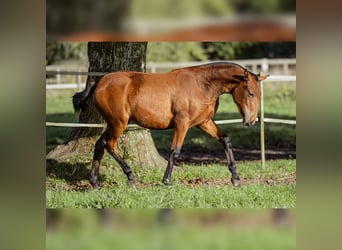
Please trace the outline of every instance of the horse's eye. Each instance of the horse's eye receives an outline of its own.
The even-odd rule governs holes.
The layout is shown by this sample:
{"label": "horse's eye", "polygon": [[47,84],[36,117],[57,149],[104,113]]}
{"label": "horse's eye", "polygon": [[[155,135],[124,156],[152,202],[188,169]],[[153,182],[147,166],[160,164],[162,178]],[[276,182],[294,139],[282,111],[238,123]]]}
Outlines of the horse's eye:
{"label": "horse's eye", "polygon": [[250,92],[248,93],[248,97],[254,97],[254,94]]}

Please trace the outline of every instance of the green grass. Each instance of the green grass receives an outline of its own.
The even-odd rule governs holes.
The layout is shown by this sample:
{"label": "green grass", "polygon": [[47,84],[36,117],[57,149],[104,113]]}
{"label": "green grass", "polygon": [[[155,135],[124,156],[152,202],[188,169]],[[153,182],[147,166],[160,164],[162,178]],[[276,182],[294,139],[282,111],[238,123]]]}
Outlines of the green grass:
{"label": "green grass", "polygon": [[[176,166],[173,173],[173,186],[164,186],[160,183],[166,166],[154,169],[148,167],[140,168],[132,166],[136,179],[136,187],[127,187],[126,178],[119,167],[107,153],[101,163],[100,178],[102,189],[98,191],[91,190],[88,181],[92,156],[92,151],[86,155],[77,155],[76,158],[62,163],[47,161],[46,182],[46,206],[52,208],[75,207],[134,207],[138,208],[153,207],[157,208],[166,207],[277,207],[295,207],[296,196],[295,185],[296,160],[281,160],[267,161],[266,169],[262,169],[259,161],[238,162],[238,173],[243,180],[241,188],[233,188],[230,183],[230,175],[226,166],[215,164],[197,166],[193,165],[184,165]],[[264,88],[265,92],[265,117],[291,119],[296,119],[296,95],[295,84],[270,84],[266,83]],[[74,92],[69,90],[61,91],[47,91],[46,102],[46,120],[53,122],[77,122],[77,117],[72,110],[71,97]],[[234,148],[247,149],[260,149],[259,128],[258,124],[251,128],[244,127],[240,124],[219,125],[230,137]],[[292,125],[265,124],[266,149],[279,148],[296,148],[296,127]],[[183,146],[183,150],[212,149],[222,150],[222,146],[216,141],[194,127],[189,130]],[[46,148],[47,152],[67,139],[72,129],[68,128],[46,127]],[[214,119],[218,120],[241,118],[229,94],[220,98],[220,106]],[[168,131],[151,131],[156,146],[160,152],[168,152],[171,142],[172,130]]]}
{"label": "green grass", "polygon": [[147,228],[135,228],[127,230],[96,230],[92,229],[82,230],[68,230],[55,233],[47,233],[46,242],[46,249],[50,250],[69,249],[73,250],[80,249],[84,250],[91,249],[103,250],[112,249],[115,245],[115,249],[148,250],[161,249],[173,250],[192,249],[204,250],[213,249],[219,250],[228,249],[243,250],[247,249],[254,250],[292,250],[296,249],[296,245],[295,230],[266,228],[237,230],[229,229],[221,226],[208,229],[199,229],[195,227],[187,227],[183,228],[175,227],[163,228],[157,227]]}
{"label": "green grass", "polygon": [[169,210],[167,220],[161,220],[161,209],[109,209],[104,221],[100,213],[104,210],[86,209],[64,209],[50,211],[50,215],[54,214],[54,220],[50,220],[49,227],[46,236],[46,249],[97,249],[102,250],[115,248],[120,249],[180,249],[237,249],[265,250],[272,249],[295,249],[296,234],[295,221],[295,213],[293,209],[287,210],[286,223],[281,225],[273,223],[273,210],[269,209],[181,209]]}
{"label": "green grass", "polygon": [[230,184],[230,174],[226,166],[215,164],[199,166],[189,165],[183,165],[175,167],[173,175],[173,183],[169,187],[161,184],[164,168],[139,168],[132,166],[136,179],[136,184],[133,188],[127,185],[127,178],[110,157],[104,157],[100,175],[102,190],[92,190],[87,180],[89,176],[90,164],[83,162],[54,163],[48,162],[46,185],[46,207],[51,208],[61,208],[65,207],[76,208],[102,208],[106,207],[125,208],[162,208],[166,207],[183,208],[201,207],[206,208],[236,208],[241,207],[258,208],[281,207],[291,208],[295,206],[295,160],[285,160],[269,161],[263,170],[260,166],[260,162],[240,162],[238,168],[242,181],[241,187],[235,188]]}

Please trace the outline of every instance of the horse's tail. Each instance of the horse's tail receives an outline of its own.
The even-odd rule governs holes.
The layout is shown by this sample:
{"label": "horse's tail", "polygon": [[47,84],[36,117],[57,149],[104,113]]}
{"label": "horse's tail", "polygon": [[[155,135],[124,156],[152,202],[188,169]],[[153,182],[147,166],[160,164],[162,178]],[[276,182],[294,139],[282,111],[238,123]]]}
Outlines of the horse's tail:
{"label": "horse's tail", "polygon": [[85,110],[87,106],[87,101],[94,91],[98,82],[94,82],[94,83],[87,84],[86,88],[84,90],[73,95],[72,100],[73,105],[75,112],[79,112]]}

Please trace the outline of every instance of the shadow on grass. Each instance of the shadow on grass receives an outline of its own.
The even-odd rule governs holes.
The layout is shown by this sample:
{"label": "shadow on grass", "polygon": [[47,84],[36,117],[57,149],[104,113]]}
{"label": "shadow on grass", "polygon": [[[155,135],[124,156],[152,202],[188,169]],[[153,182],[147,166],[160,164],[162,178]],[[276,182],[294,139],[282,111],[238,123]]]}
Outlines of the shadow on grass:
{"label": "shadow on grass", "polygon": [[[69,186],[69,188],[73,189],[82,190],[86,190],[92,188],[89,182],[90,172],[90,163],[83,163],[77,162],[73,163],[67,162],[60,162],[55,160],[47,159],[46,162],[46,177],[53,178],[54,180],[59,179],[65,181]],[[99,174],[99,180],[103,179],[103,175]]]}

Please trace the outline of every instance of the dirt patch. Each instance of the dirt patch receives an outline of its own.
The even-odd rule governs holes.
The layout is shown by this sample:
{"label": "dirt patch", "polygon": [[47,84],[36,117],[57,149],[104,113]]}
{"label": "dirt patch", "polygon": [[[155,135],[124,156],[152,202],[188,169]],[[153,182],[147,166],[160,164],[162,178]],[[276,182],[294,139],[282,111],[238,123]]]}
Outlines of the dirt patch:
{"label": "dirt patch", "polygon": [[[254,179],[248,178],[241,179],[241,184],[242,186],[246,185],[255,184],[263,184],[271,186],[273,185],[282,184],[292,184],[296,182],[296,176],[295,172],[290,174],[274,177],[269,177],[261,176],[257,178]],[[188,185],[193,187],[194,186],[198,185],[209,186],[232,186],[232,184],[229,178],[219,179],[208,179],[200,177],[196,177],[198,178],[190,179],[185,179],[178,181],[182,184]]]}
{"label": "dirt patch", "polygon": [[[254,179],[250,178],[245,178],[241,179],[241,186],[244,186],[254,184],[271,186],[281,184],[292,184],[296,183],[296,173],[291,173],[285,175],[274,177],[260,176]],[[202,177],[196,177],[198,178],[186,179],[181,179],[176,181],[181,185],[184,185],[193,188],[197,186],[206,186],[217,187],[228,186],[232,187],[232,184],[229,178],[215,179],[209,179]],[[66,191],[84,191],[91,190],[92,188],[88,180],[83,180],[67,185],[63,189]],[[152,182],[144,183],[137,181],[134,186],[138,188],[143,187],[164,186],[164,184],[157,182]],[[102,187],[107,186],[114,186],[119,185],[115,182],[111,183],[106,183],[101,185]]]}

